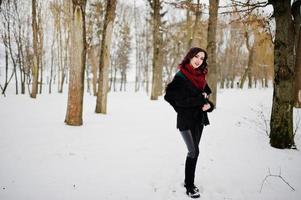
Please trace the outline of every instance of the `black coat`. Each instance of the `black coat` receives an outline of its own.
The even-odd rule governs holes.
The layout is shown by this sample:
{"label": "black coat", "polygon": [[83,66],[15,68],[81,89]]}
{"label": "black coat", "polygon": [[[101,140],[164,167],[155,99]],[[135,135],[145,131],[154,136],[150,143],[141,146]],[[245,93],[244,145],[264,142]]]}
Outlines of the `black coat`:
{"label": "black coat", "polygon": [[[166,89],[166,93],[164,97],[165,100],[170,103],[177,113],[177,128],[181,130],[193,129],[196,125],[209,125],[209,120],[206,112],[211,112],[214,108],[213,104],[201,94],[205,91],[208,95],[211,94],[211,90],[207,84],[206,85],[204,91],[202,91],[195,87],[191,81],[189,80],[180,72],[177,72],[172,81],[168,84]],[[207,103],[209,103],[211,107],[208,111],[202,111],[202,106]]]}

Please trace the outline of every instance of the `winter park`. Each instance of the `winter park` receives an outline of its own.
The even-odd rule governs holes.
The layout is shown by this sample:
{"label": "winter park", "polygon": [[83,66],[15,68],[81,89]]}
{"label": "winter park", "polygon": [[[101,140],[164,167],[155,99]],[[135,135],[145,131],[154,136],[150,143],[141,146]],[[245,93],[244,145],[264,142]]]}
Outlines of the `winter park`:
{"label": "winter park", "polygon": [[300,0],[136,0],[0,0],[0,196],[0,200],[100,200],[181,200],[186,199],[223,200],[299,200],[301,196],[301,37],[300,27],[301,23]]}

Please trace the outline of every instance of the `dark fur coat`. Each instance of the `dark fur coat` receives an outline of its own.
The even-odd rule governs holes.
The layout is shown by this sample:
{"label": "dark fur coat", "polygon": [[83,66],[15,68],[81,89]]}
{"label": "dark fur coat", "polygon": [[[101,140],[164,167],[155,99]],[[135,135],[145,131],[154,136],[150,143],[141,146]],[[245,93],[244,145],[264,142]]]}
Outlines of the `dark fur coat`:
{"label": "dark fur coat", "polygon": [[[204,91],[199,90],[193,85],[191,81],[187,79],[181,72],[177,72],[172,81],[167,85],[166,92],[164,98],[166,101],[170,103],[177,113],[177,128],[181,130],[193,129],[198,125],[208,125],[209,123],[207,112],[211,112],[214,108],[213,102],[211,102],[202,95],[203,92],[207,93],[207,95],[211,95],[211,90],[207,83],[204,90]],[[202,106],[207,103],[209,103],[211,107],[208,111],[202,111]]]}

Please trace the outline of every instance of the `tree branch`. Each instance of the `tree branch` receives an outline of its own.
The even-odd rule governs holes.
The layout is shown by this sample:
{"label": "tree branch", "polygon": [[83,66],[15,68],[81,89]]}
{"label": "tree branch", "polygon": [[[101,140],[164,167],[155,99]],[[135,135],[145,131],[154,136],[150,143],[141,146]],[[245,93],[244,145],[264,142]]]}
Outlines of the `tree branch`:
{"label": "tree branch", "polygon": [[270,177],[275,177],[279,178],[287,185],[294,191],[296,190],[281,176],[281,167],[280,170],[279,175],[277,175],[271,174],[270,169],[269,167],[268,170],[269,174],[267,175],[266,176],[263,181],[261,185],[260,192],[261,193],[263,186],[266,180]]}
{"label": "tree branch", "polygon": [[1,94],[5,95],[3,96],[6,97],[4,89],[0,83]]}
{"label": "tree branch", "polygon": [[218,8],[226,8],[237,7],[241,7],[241,10],[235,9],[232,11],[226,11],[218,13],[220,14],[224,14],[241,13],[246,13],[246,15],[248,15],[253,11],[258,8],[263,8],[269,5],[271,3],[267,1],[266,2],[262,2],[250,3],[250,1],[245,2],[235,1],[237,0],[232,0],[232,4],[231,5],[221,6]]}

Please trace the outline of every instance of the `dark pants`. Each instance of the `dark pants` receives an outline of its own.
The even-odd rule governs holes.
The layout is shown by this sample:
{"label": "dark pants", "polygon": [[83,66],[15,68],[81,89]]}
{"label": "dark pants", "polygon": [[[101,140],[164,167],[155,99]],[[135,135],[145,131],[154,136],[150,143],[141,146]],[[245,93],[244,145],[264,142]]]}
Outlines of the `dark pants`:
{"label": "dark pants", "polygon": [[195,128],[188,130],[180,131],[188,150],[188,153],[186,158],[185,169],[185,186],[188,187],[192,187],[194,184],[195,171],[198,157],[199,153],[199,144],[201,137],[203,129],[203,126],[196,126]]}

